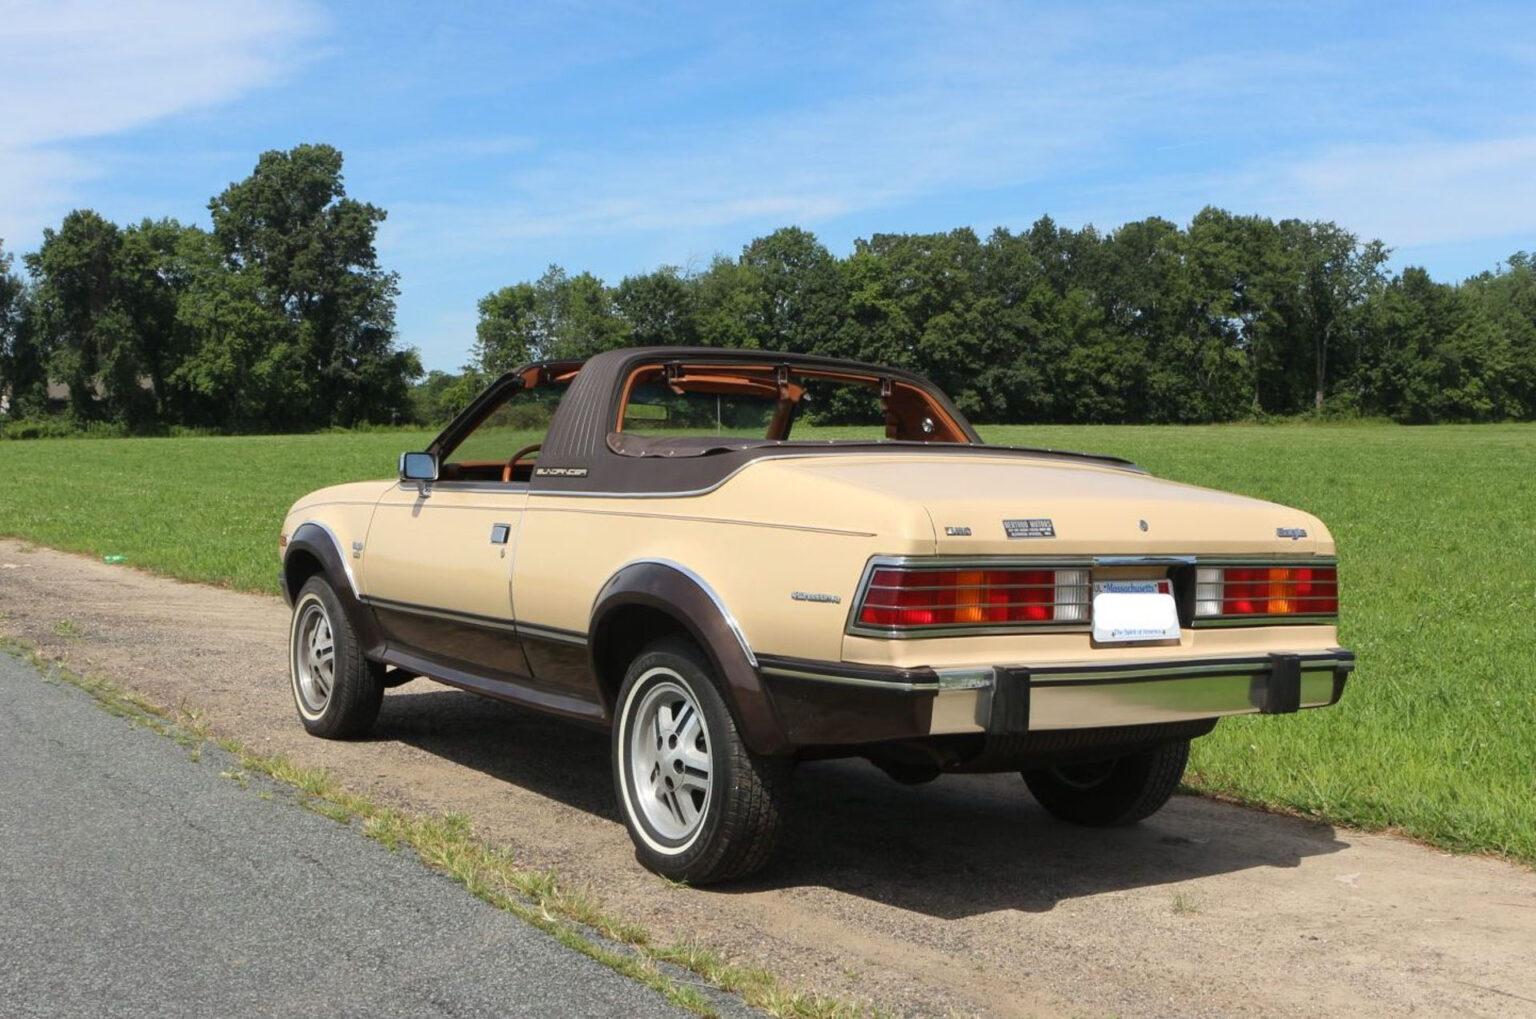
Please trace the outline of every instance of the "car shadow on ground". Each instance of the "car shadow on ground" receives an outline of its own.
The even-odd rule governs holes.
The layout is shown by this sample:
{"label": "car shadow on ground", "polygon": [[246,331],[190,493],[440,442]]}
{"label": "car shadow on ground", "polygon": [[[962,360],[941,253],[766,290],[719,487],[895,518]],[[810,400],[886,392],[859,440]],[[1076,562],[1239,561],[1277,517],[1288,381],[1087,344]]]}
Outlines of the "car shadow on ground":
{"label": "car shadow on ground", "polygon": [[[1130,828],[1084,829],[1054,820],[1035,804],[1017,774],[946,776],[925,786],[901,786],[862,760],[806,762],[795,773],[787,829],[776,860],[757,878],[720,889],[725,894],[800,886],[822,886],[944,919],[1002,910],[1047,911],[1071,899],[1264,867],[1293,869],[1304,859],[1348,848],[1328,826],[1181,795],[1153,818]],[[457,691],[400,692],[386,696],[375,738],[398,741],[621,825],[614,799],[607,735]]]}

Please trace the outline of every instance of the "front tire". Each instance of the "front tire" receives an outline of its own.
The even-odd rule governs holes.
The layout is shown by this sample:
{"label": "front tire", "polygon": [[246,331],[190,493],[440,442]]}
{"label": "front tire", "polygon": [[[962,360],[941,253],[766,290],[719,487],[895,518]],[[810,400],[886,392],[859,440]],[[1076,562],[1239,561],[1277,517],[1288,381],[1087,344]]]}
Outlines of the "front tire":
{"label": "front tire", "polygon": [[689,641],[667,637],[649,646],[630,664],[617,701],[612,745],[616,790],[623,818],[643,866],[666,877],[699,885],[741,878],[759,870],[770,858],[779,836],[788,771],[784,761],[758,756],[745,746],[703,656]]}
{"label": "front tire", "polygon": [[383,694],[382,669],[372,665],[362,656],[357,638],[337,595],[323,576],[318,574],[305,582],[294,603],[289,642],[289,656],[291,687],[299,717],[308,733],[325,738],[342,739],[364,735],[371,729],[379,713]]}
{"label": "front tire", "polygon": [[1177,788],[1187,765],[1189,740],[1176,740],[1147,750],[1106,761],[1058,768],[1027,770],[1021,773],[1031,793],[1044,809],[1059,819],[1086,826],[1101,827],[1130,825],[1149,817],[1164,806]]}

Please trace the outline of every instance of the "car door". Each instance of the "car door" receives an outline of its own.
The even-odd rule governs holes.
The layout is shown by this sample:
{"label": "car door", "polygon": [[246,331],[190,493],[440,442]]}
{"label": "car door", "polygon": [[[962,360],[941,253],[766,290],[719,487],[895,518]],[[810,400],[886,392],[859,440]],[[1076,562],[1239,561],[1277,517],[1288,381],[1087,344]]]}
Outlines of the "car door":
{"label": "car door", "polygon": [[360,583],[387,642],[394,648],[487,680],[524,681],[531,674],[516,632],[511,584],[516,534],[522,522],[528,487],[527,483],[479,481],[441,481],[429,484],[399,483],[377,503],[363,551]]}

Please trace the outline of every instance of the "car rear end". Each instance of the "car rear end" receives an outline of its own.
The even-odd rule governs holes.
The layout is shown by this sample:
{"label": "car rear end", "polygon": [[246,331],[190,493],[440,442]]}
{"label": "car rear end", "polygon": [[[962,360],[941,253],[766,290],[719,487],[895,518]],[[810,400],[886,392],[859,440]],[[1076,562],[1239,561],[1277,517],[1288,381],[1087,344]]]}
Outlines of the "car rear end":
{"label": "car rear end", "polygon": [[1354,655],[1338,646],[1336,628],[1339,598],[1337,561],[1330,555],[1120,555],[1039,557],[948,556],[871,558],[848,619],[845,657],[910,669],[923,665],[932,671],[937,688],[930,733],[984,732],[993,734],[1165,724],[1249,713],[1284,713],[1336,703],[1354,663]]}
{"label": "car rear end", "polygon": [[1012,768],[1060,751],[1134,745],[1206,733],[1222,716],[1287,713],[1334,704],[1342,694],[1355,657],[1338,643],[1339,569],[1332,538],[1316,517],[1278,504],[1156,479],[1139,470],[1065,458],[978,456],[810,460],[794,469],[807,481],[836,481],[844,503],[865,495],[885,503],[922,503],[931,524],[931,553],[912,554],[912,535],[897,536],[908,551],[898,555],[872,550],[847,593],[839,663],[759,657],[795,743],[886,757],[921,744],[920,756],[953,771]]}

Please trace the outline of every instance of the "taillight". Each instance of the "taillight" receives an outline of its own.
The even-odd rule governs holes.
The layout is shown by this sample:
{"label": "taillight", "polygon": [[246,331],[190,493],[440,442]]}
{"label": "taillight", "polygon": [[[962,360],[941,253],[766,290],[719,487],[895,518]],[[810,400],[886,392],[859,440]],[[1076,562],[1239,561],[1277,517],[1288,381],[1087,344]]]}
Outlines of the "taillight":
{"label": "taillight", "polygon": [[1199,567],[1197,571],[1195,601],[1195,618],[1239,618],[1258,616],[1336,616],[1338,611],[1337,569],[1333,566],[1230,566],[1226,567]]}
{"label": "taillight", "polygon": [[858,625],[883,629],[1021,625],[1056,623],[1087,623],[1092,590],[1087,569],[912,569],[900,567],[878,567],[873,571],[857,616]]}

